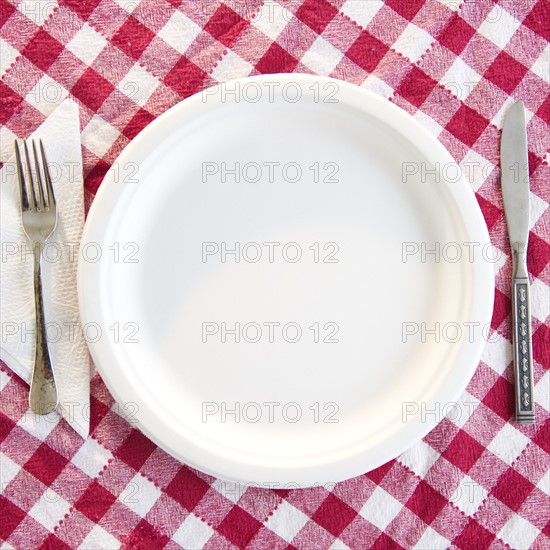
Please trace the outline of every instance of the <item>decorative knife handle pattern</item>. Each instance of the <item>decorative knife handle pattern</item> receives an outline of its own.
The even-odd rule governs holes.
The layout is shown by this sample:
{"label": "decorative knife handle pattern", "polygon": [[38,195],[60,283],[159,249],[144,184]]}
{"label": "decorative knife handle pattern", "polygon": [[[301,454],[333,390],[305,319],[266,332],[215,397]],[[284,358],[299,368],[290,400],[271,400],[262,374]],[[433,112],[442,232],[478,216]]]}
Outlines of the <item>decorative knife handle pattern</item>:
{"label": "decorative knife handle pattern", "polygon": [[513,337],[514,371],[516,391],[516,422],[524,424],[534,423],[535,413],[533,394],[533,367],[531,333],[530,301],[529,288],[529,280],[525,278],[514,278],[512,284],[513,297],[512,301],[513,313]]}

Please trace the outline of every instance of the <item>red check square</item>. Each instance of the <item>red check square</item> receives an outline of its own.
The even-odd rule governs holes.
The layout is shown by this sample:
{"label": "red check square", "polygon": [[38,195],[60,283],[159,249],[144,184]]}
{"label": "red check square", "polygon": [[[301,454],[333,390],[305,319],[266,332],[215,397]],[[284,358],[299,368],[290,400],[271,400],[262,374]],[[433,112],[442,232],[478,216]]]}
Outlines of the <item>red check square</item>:
{"label": "red check square", "polygon": [[[548,95],[546,99],[540,106],[536,113],[536,115],[542,119],[545,122],[550,125],[550,95]],[[530,169],[532,163],[530,161]]]}
{"label": "red check square", "polygon": [[382,533],[376,540],[369,550],[404,550],[402,546],[389,537],[386,533]]}
{"label": "red check square", "polygon": [[527,497],[535,487],[531,482],[515,470],[510,467],[499,480],[498,484],[492,489],[492,494],[516,513]]}
{"label": "red check square", "polygon": [[327,26],[337,14],[338,12],[337,8],[330,4],[325,0],[306,0],[300,7],[296,13],[296,17],[308,26],[318,34],[321,34]]}
{"label": "red check square", "polygon": [[466,105],[461,106],[446,126],[446,129],[457,138],[470,147],[474,144],[490,122],[471,108]]}
{"label": "red check square", "polygon": [[433,521],[446,504],[447,500],[429,484],[422,479],[405,505],[425,522],[429,524]]}
{"label": "red check square", "polygon": [[502,323],[511,312],[511,301],[509,297],[508,297],[497,288],[495,288],[495,292],[493,312],[491,323],[491,328],[496,331]]}
{"label": "red check square", "polygon": [[[88,174],[85,180],[85,188],[92,193],[96,193],[99,187],[110,167],[110,165],[103,160],[99,160]],[[90,426],[90,433],[93,433],[93,431]]]}
{"label": "red check square", "polygon": [[218,527],[217,530],[239,548],[244,549],[262,526],[260,522],[247,512],[235,505],[226,516]]}
{"label": "red check square", "polygon": [[372,72],[389,50],[387,46],[377,38],[365,30],[359,36],[346,53],[347,57],[367,72]]}
{"label": "red check square", "polygon": [[460,430],[442,455],[445,458],[464,472],[467,473],[483,453],[485,449],[480,443],[463,430]]}
{"label": "red check square", "polygon": [[524,20],[523,24],[548,41],[550,41],[550,3],[546,0],[539,0],[539,1]]}
{"label": "red check square", "polygon": [[64,47],[63,45],[50,35],[43,29],[39,29],[38,31],[27,45],[25,51],[25,57],[42,70],[45,71],[50,67],[57,58]]}
{"label": "red check square", "polygon": [[514,90],[525,75],[528,69],[509,55],[506,51],[501,51],[484,75],[484,77],[498,86],[503,90],[509,94]]}
{"label": "red check square", "polygon": [[203,29],[209,33],[220,42],[229,48],[233,45],[243,31],[250,23],[245,20],[238,14],[223,3],[216,11]]}
{"label": "red check square", "polygon": [[[542,365],[545,370],[550,369],[550,348],[549,344],[550,340],[550,328],[546,325],[542,324],[535,332],[533,335],[533,340],[532,344],[533,348],[533,356],[535,360]],[[548,438],[545,450],[550,454],[550,433],[548,433]],[[539,431],[539,433],[545,431],[544,425]]]}
{"label": "red check square", "polygon": [[410,72],[403,80],[396,90],[396,94],[398,94],[408,101],[418,109],[430,94],[437,84],[437,82],[417,67],[414,65]]}
{"label": "red check square", "polygon": [[48,486],[52,483],[66,466],[69,460],[61,455],[46,444],[42,443],[25,464],[24,468],[36,478]]}
{"label": "red check square", "polygon": [[274,42],[257,63],[256,68],[261,74],[272,74],[286,72],[292,72],[298,63],[298,60],[296,59],[290,54],[275,42]]}
{"label": "red check square", "polygon": [[166,493],[189,511],[193,510],[210,488],[209,484],[199,477],[193,471],[184,465],[166,488]]}
{"label": "red check square", "polygon": [[313,520],[323,527],[330,533],[337,538],[341,533],[351,522],[357,516],[357,512],[340,499],[331,493],[312,516]]}
{"label": "red check square", "polygon": [[67,6],[76,13],[82,17],[82,19],[87,20],[91,14],[101,1],[102,0],[65,0],[64,5]]}
{"label": "red check square", "polygon": [[397,13],[407,20],[411,21],[421,8],[426,0],[387,0],[386,5],[390,7]]}
{"label": "red check square", "polygon": [[117,451],[115,456],[139,472],[140,469],[157,446],[152,442],[138,430],[133,430],[128,436],[121,446]]}
{"label": "red check square", "polygon": [[[92,394],[90,398],[90,434],[92,434],[101,421],[106,416],[109,411],[109,407],[103,403]],[[90,176],[90,172],[87,177],[88,179]]]}
{"label": "red check square", "polygon": [[5,0],[0,0],[0,29],[4,24],[16,10],[14,6]]}
{"label": "red check square", "polygon": [[443,30],[439,38],[439,42],[458,56],[462,52],[469,41],[476,31],[465,21],[457,15],[456,17],[452,18],[445,28]]}
{"label": "red check square", "polygon": [[165,77],[164,83],[178,93],[184,98],[191,96],[199,90],[207,75],[204,71],[186,58],[182,57]]}
{"label": "red check square", "polygon": [[470,519],[468,523],[460,535],[454,540],[453,544],[462,550],[470,550],[474,548],[477,550],[488,550],[490,547],[492,542],[495,538],[495,535],[490,532],[473,519]]}
{"label": "red check square", "polygon": [[115,88],[112,84],[100,75],[92,68],[88,68],[82,75],[72,88],[72,94],[86,106],[94,111],[98,110],[108,96],[112,93]]}
{"label": "red check square", "polygon": [[116,500],[115,496],[99,484],[96,478],[90,485],[74,505],[77,510],[78,510],[92,521],[96,523],[102,518]]}
{"label": "red check square", "polygon": [[14,114],[18,112],[20,106],[23,101],[23,97],[2,81],[0,81],[0,123],[5,124]]}
{"label": "red check square", "polygon": [[486,222],[489,230],[492,230],[497,223],[502,219],[504,213],[501,209],[496,206],[491,202],[487,200],[477,193],[476,194],[476,198],[480,208],[482,212]]}
{"label": "red check square", "polygon": [[64,542],[52,533],[48,535],[48,536],[42,543],[40,550],[71,550],[71,547]]}
{"label": "red check square", "polygon": [[118,30],[110,41],[131,58],[138,59],[151,42],[155,36],[153,32],[131,15],[127,20]]}
{"label": "red check square", "polygon": [[123,133],[128,139],[132,139],[155,118],[153,114],[144,109],[139,109],[137,112],[128,123],[124,129]]}
{"label": "red check square", "polygon": [[394,459],[381,466],[371,471],[366,473],[366,477],[373,481],[374,483],[379,484],[396,462]]}
{"label": "red check square", "polygon": [[26,513],[2,495],[0,495],[0,517],[2,517],[2,521],[0,521],[0,539],[6,541],[12,533],[23,520],[26,516]]}
{"label": "red check square", "polygon": [[540,275],[550,261],[550,244],[541,238],[535,233],[531,231],[529,235],[528,257],[527,260],[529,272],[536,277]]}
{"label": "red check square", "polygon": [[[0,412],[0,443],[2,443],[12,430],[15,427],[16,423],[11,419],[7,416]],[[0,91],[1,89],[1,82],[0,81]]]}
{"label": "red check square", "polygon": [[514,389],[511,383],[502,377],[499,377],[495,383],[485,396],[482,402],[507,422],[510,419],[514,413],[515,408],[514,397]]}
{"label": "red check square", "polygon": [[133,548],[159,550],[165,547],[169,543],[170,539],[165,535],[160,533],[147,521],[143,518],[137,525],[127,539],[126,544],[128,548]]}

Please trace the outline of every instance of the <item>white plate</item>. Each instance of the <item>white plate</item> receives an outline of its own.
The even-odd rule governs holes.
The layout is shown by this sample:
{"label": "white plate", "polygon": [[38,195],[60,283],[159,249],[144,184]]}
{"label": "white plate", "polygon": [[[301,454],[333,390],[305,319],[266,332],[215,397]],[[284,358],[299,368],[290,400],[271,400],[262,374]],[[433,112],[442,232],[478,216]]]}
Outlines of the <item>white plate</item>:
{"label": "white plate", "polygon": [[[491,320],[494,268],[484,259],[489,241],[485,223],[468,183],[457,177],[452,157],[417,121],[392,104],[348,83],[310,76],[291,74],[262,76],[231,82],[185,100],[155,120],[126,148],[105,179],[90,210],[83,238],[79,268],[79,296],[82,320],[94,360],[108,388],[122,406],[135,403],[137,426],[167,452],[196,468],[222,478],[253,483],[302,486],[339,481],[370,470],[397,456],[429,431],[452,407],[474,372],[483,348],[482,328]],[[228,332],[240,322],[240,343]],[[441,258],[425,253],[439,243]],[[231,172],[239,162],[239,182]],[[228,252],[239,242],[239,255]]]}

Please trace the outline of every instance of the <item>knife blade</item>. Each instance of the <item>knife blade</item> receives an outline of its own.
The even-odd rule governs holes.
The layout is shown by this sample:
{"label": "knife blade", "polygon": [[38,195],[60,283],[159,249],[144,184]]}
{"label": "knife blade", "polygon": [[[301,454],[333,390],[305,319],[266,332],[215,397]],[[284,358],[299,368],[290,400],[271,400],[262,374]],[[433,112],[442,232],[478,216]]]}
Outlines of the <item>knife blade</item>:
{"label": "knife blade", "polygon": [[533,364],[532,355],[529,281],[526,261],[529,230],[529,217],[530,201],[527,138],[524,107],[523,102],[518,101],[509,108],[505,118],[501,141],[501,181],[505,213],[513,258],[512,301],[514,374],[516,397],[516,422],[526,424],[534,423],[535,413],[533,395]]}

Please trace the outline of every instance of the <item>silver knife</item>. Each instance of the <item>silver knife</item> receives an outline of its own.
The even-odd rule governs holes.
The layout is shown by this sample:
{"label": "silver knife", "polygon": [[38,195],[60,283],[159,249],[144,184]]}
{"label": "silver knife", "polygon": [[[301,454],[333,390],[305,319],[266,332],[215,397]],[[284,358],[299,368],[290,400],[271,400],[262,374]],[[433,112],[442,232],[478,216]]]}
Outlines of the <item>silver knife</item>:
{"label": "silver knife", "polygon": [[524,424],[535,423],[535,409],[533,395],[533,371],[529,281],[527,269],[527,247],[528,241],[530,200],[527,140],[524,107],[523,102],[518,101],[509,108],[504,123],[501,142],[501,181],[505,212],[513,258],[512,301],[513,331],[513,351],[516,400],[516,422]]}

